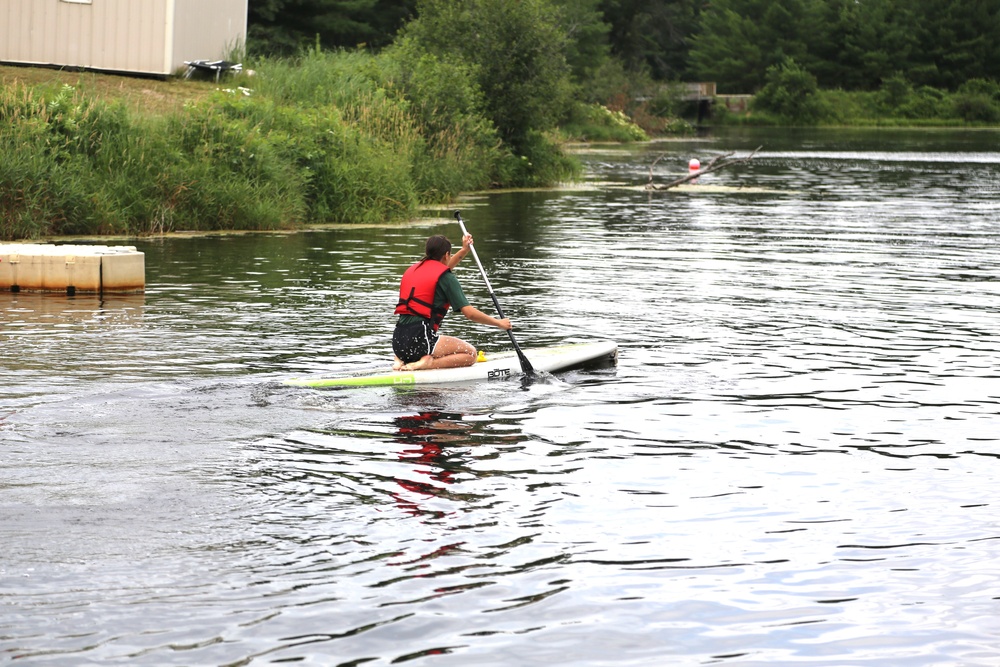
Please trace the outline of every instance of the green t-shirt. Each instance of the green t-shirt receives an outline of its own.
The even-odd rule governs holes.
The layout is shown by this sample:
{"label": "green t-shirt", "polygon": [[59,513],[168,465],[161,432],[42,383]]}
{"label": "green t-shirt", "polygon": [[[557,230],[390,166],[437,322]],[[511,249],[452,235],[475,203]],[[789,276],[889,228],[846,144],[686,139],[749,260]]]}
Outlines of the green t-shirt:
{"label": "green t-shirt", "polygon": [[[470,304],[465,295],[458,280],[451,271],[446,271],[440,276],[435,290],[434,303],[435,308],[442,307],[445,303],[449,303],[453,311],[458,312],[464,307]],[[398,323],[406,325],[425,319],[414,315],[400,315]]]}

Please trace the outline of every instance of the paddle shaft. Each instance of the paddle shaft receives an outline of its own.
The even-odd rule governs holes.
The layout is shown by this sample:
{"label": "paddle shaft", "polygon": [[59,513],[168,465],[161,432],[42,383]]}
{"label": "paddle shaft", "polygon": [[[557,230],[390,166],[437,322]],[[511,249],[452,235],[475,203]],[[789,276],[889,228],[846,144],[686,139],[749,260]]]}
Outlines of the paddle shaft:
{"label": "paddle shaft", "polygon": [[[479,269],[495,307],[501,319],[505,319],[505,316],[473,244],[470,247],[473,257]],[[513,334],[512,330],[506,330],[509,336],[513,347],[519,359],[522,371],[525,375],[534,375],[534,370],[530,362],[520,348]],[[455,211],[455,216],[459,223],[462,231],[463,237],[468,233],[459,211]]]}

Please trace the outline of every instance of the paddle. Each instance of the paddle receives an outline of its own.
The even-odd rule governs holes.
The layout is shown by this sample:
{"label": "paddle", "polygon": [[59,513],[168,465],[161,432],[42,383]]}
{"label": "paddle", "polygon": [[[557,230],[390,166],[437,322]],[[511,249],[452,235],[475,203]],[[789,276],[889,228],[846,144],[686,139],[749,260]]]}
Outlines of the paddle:
{"label": "paddle", "polygon": [[[487,288],[500,318],[504,319],[505,317],[485,271],[473,245],[470,246],[472,254],[485,282]],[[520,348],[511,330],[506,330],[519,360],[522,371],[525,375],[530,376],[535,374],[533,367]],[[459,223],[462,231],[463,237],[468,233],[463,220],[459,211],[455,211],[455,216]]]}

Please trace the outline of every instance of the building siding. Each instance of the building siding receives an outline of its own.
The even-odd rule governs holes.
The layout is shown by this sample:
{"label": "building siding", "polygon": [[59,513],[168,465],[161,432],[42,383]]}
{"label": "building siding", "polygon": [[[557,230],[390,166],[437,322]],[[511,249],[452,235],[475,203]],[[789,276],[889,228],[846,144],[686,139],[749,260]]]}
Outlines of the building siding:
{"label": "building siding", "polygon": [[233,0],[206,2],[202,0],[173,0],[176,2],[174,32],[175,51],[187,54],[178,64],[182,64],[183,60],[217,60],[226,59],[234,49],[243,49],[245,45],[247,20],[247,0],[233,2]]}
{"label": "building siding", "polygon": [[225,58],[228,48],[244,45],[246,29],[247,0],[95,0],[88,4],[55,0],[0,0],[0,61],[163,75],[170,74],[182,68],[185,60]]}

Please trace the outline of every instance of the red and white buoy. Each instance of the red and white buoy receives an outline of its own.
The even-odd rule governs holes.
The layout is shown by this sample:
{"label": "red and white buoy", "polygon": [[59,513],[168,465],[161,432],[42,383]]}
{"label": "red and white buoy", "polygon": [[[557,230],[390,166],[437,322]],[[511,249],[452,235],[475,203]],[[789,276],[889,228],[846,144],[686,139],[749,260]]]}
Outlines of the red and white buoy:
{"label": "red and white buoy", "polygon": [[689,162],[689,172],[693,173],[699,171],[701,167],[700,162],[697,158],[692,158]]}

